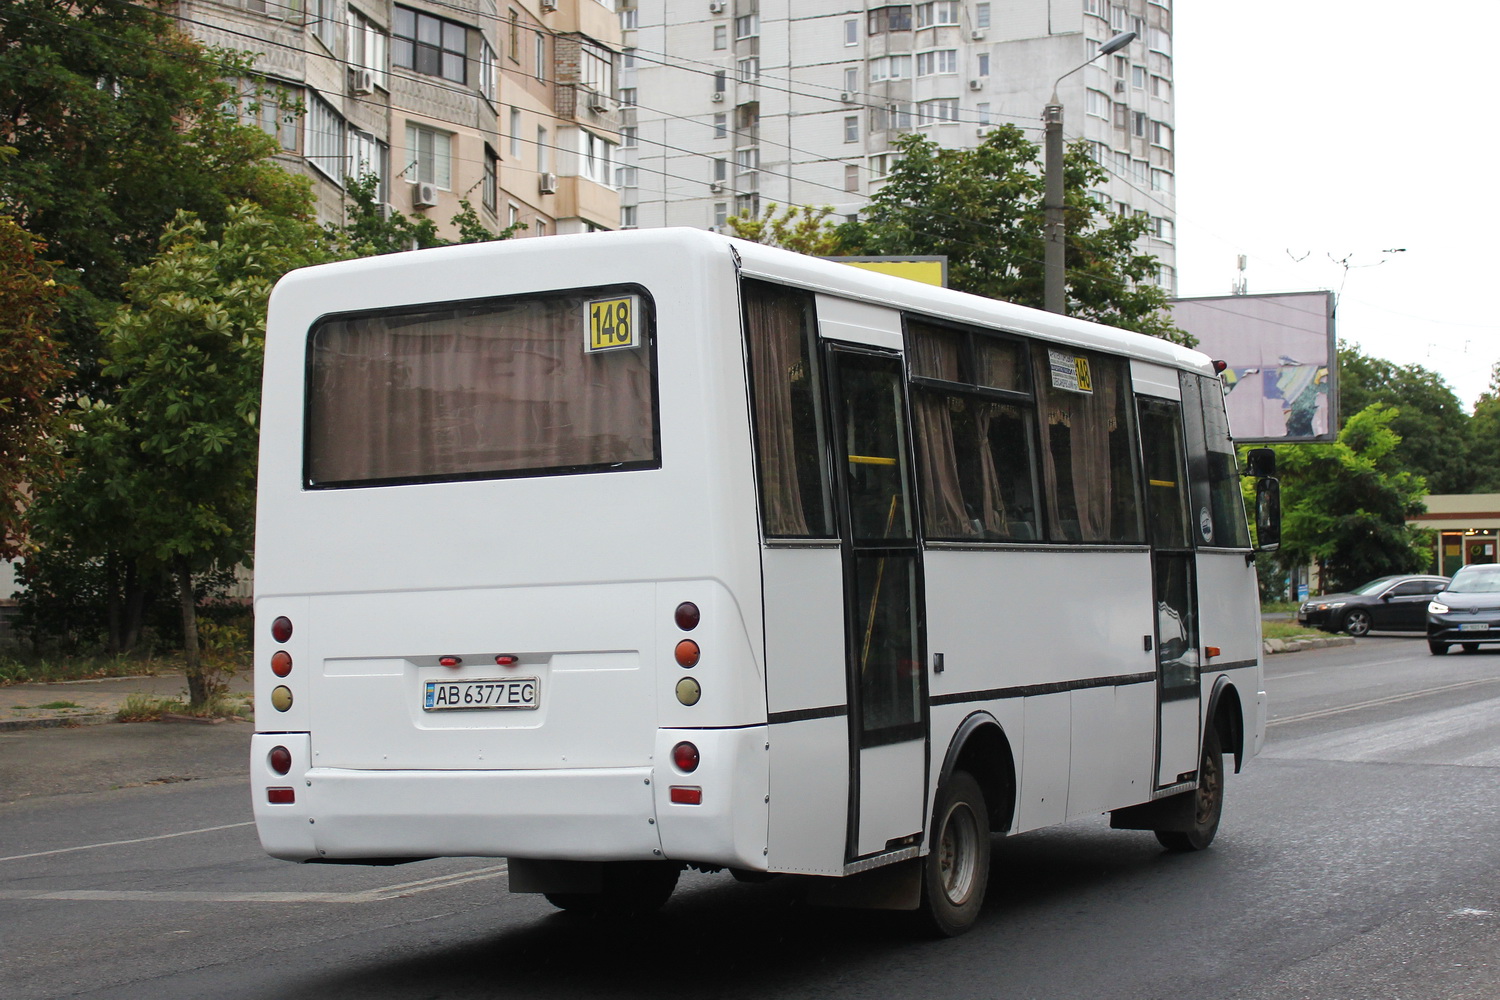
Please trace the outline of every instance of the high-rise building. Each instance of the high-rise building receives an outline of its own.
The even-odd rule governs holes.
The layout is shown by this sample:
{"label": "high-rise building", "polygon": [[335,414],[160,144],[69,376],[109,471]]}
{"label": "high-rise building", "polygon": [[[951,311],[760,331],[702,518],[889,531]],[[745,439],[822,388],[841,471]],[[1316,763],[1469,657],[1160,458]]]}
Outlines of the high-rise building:
{"label": "high-rise building", "polygon": [[1015,124],[1040,145],[1042,111],[1058,78],[1098,54],[1101,44],[1122,31],[1136,31],[1136,41],[1063,79],[1058,87],[1068,141],[1085,140],[1110,177],[1096,194],[1118,212],[1148,215],[1151,228],[1143,247],[1162,261],[1161,281],[1170,294],[1175,287],[1172,26],[1171,0],[946,0],[893,4],[872,0],[628,0],[623,10],[621,224],[635,226],[722,226],[727,216],[758,214],[767,204],[829,206],[839,215],[855,215],[885,180],[894,160],[893,143],[901,134],[920,130],[945,147],[972,148],[996,124]]}
{"label": "high-rise building", "polygon": [[521,236],[615,228],[620,214],[613,178],[619,119],[612,97],[620,27],[612,0],[276,0],[179,0],[174,10],[185,31],[205,43],[256,54],[252,77],[242,80],[242,116],[280,139],[283,166],[312,179],[323,221],[342,220],[346,178],[376,176],[378,200],[395,210],[431,218],[448,237],[462,200],[470,201],[483,224],[495,232],[519,223]]}

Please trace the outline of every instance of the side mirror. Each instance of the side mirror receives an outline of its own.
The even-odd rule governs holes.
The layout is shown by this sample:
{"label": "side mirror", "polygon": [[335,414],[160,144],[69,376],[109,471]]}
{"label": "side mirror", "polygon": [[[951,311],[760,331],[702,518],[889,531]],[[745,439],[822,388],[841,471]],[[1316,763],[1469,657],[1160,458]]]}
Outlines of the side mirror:
{"label": "side mirror", "polygon": [[[1279,498],[1279,480],[1268,476],[1257,479],[1255,487],[1255,518],[1257,543],[1256,549],[1260,551],[1273,551],[1279,548],[1281,529],[1281,514]],[[1269,449],[1256,449],[1256,451],[1269,451]]]}
{"label": "side mirror", "polygon": [[1256,448],[1248,450],[1246,475],[1261,478],[1276,476],[1276,458],[1274,450],[1270,448]]}

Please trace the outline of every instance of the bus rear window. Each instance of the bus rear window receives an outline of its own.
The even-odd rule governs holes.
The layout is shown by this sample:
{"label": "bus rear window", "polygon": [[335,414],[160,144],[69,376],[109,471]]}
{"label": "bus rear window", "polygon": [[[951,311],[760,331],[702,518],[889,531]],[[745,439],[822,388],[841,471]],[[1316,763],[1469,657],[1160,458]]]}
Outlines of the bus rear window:
{"label": "bus rear window", "polygon": [[328,318],[313,328],[309,344],[305,483],[314,488],[546,475],[659,467],[653,346],[649,298],[638,289],[613,287],[520,298],[496,299]]}

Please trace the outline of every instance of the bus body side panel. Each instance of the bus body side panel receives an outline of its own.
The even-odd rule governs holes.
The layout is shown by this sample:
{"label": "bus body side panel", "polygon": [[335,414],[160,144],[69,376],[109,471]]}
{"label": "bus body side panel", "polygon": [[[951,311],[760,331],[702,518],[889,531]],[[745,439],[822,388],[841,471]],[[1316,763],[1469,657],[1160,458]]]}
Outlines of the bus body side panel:
{"label": "bus body side panel", "polygon": [[[1009,704],[1024,704],[1024,731],[1007,730],[1020,769],[1017,832],[1044,826],[1063,819],[1149,799],[1155,735],[1154,658],[1142,640],[1153,632],[1149,552],[1143,551],[1057,548],[962,550],[932,546],[925,552],[929,655],[943,653],[945,670],[930,677],[933,704],[983,708],[1003,718]],[[933,768],[941,767],[949,732],[934,730]]]}
{"label": "bus body side panel", "polygon": [[1213,687],[1220,675],[1227,673],[1237,689],[1244,718],[1244,757],[1256,754],[1264,735],[1264,714],[1256,709],[1258,701],[1263,694],[1262,647],[1257,618],[1245,613],[1245,608],[1255,606],[1259,599],[1256,571],[1243,552],[1219,552],[1199,551],[1198,564],[1202,644],[1220,647],[1220,655],[1204,661],[1202,672],[1202,702],[1206,710]]}
{"label": "bus body side panel", "polygon": [[845,664],[842,559],[837,543],[826,547],[775,547],[763,550],[767,704],[771,725],[769,866],[774,871],[820,874],[842,874],[845,854],[850,772]]}

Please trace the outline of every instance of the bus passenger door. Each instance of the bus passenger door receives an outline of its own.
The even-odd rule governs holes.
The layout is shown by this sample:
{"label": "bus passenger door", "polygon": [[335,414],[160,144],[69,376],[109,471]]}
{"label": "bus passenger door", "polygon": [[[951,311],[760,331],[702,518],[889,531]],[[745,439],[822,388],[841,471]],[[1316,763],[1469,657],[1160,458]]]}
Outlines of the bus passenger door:
{"label": "bus passenger door", "polygon": [[928,745],[924,658],[922,568],[912,498],[912,472],[903,366],[898,356],[830,345],[827,351],[838,501],[844,557],[844,600],[851,767],[847,861],[918,846],[924,826]]}
{"label": "bus passenger door", "polygon": [[1183,437],[1181,403],[1142,396],[1139,402],[1139,423],[1148,489],[1149,540],[1152,547],[1153,597],[1155,603],[1158,705],[1157,770],[1155,781],[1159,789],[1194,778],[1199,760],[1200,681],[1198,604],[1195,553],[1191,534],[1190,501]]}

